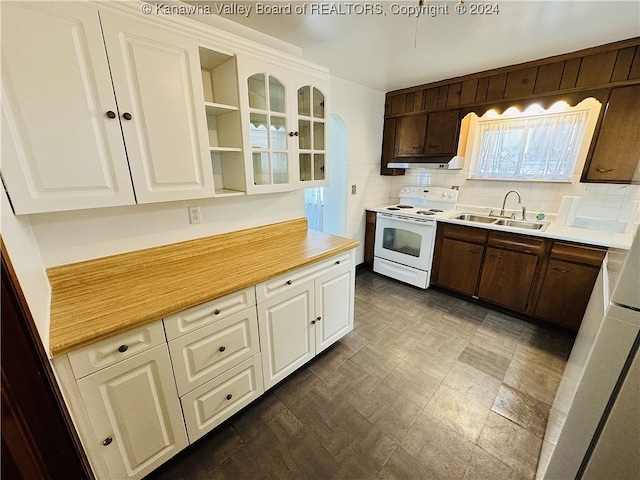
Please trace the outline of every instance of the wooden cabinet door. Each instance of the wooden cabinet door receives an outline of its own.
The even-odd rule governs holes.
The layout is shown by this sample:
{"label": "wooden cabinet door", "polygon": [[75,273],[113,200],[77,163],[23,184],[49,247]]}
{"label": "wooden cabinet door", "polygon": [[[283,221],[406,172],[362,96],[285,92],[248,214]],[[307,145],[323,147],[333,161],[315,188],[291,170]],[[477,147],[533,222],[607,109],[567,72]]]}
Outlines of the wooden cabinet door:
{"label": "wooden cabinet door", "polygon": [[456,155],[457,151],[458,139],[460,122],[458,110],[446,110],[448,111],[437,112],[429,114],[424,149],[424,153],[428,155]]}
{"label": "wooden cabinet door", "polygon": [[258,317],[260,342],[263,359],[264,388],[268,389],[283,379],[315,356],[315,342],[314,313],[314,281],[309,281],[295,286],[285,293],[274,297],[258,304]]}
{"label": "wooden cabinet door", "polygon": [[398,121],[396,136],[396,156],[408,156],[423,155],[425,148],[425,136],[427,124],[427,115],[402,116]]}
{"label": "wooden cabinet door", "polygon": [[640,122],[638,122],[638,113],[640,109],[640,84],[635,86],[621,87],[613,89],[603,117],[586,175],[586,181],[620,183],[628,183],[640,181]]}
{"label": "wooden cabinet door", "polygon": [[538,257],[534,255],[489,247],[487,247],[477,297],[517,311],[525,312],[538,261]]}
{"label": "wooden cabinet door", "polygon": [[406,169],[388,168],[388,164],[393,162],[395,157],[395,147],[397,123],[399,121],[395,118],[385,118],[383,130],[383,139],[381,157],[381,167],[380,174],[393,176],[404,175]]}
{"label": "wooden cabinet door", "polygon": [[204,101],[202,88],[195,88],[201,81],[198,46],[196,41],[167,30],[111,13],[100,12],[106,46],[136,196],[138,203],[145,203],[197,198],[215,195],[205,114],[202,108]]}
{"label": "wooden cabinet door", "polygon": [[[8,2],[2,4],[2,175],[16,213],[23,214],[131,204],[135,203],[116,105],[96,7],[79,2],[58,3],[34,2]],[[107,117],[111,111],[114,118]]]}
{"label": "wooden cabinet door", "polygon": [[484,246],[448,238],[443,238],[442,245],[439,261],[438,275],[435,284],[469,295],[475,295],[483,254]]}
{"label": "wooden cabinet door", "polygon": [[364,263],[372,267],[374,258],[375,236],[376,224],[377,216],[376,212],[366,211],[366,227],[365,232],[364,255]]}
{"label": "wooden cabinet door", "polygon": [[542,284],[542,287],[535,311],[535,316],[542,319],[566,326],[575,330],[579,328],[596,280],[599,271],[598,267],[576,264],[555,259],[550,259]]}
{"label": "wooden cabinet door", "polygon": [[315,280],[315,305],[316,321],[315,325],[316,355],[334,343],[353,329],[355,274],[354,266],[349,266],[336,271],[334,271]]}
{"label": "wooden cabinet door", "polygon": [[77,382],[93,428],[111,478],[140,478],[149,473],[188,445],[187,437],[168,352],[166,345],[160,345],[81,379]]}

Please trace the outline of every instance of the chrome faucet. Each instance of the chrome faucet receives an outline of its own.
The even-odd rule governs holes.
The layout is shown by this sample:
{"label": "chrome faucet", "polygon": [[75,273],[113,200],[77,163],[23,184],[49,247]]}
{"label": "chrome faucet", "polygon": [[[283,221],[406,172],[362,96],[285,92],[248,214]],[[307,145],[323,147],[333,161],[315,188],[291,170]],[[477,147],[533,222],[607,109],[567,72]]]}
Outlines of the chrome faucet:
{"label": "chrome faucet", "polygon": [[502,207],[500,212],[500,216],[504,216],[506,202],[509,195],[509,194],[514,193],[517,195],[518,199],[518,204],[521,204],[521,197],[518,191],[516,190],[511,190],[506,193],[506,194],[503,201]]}

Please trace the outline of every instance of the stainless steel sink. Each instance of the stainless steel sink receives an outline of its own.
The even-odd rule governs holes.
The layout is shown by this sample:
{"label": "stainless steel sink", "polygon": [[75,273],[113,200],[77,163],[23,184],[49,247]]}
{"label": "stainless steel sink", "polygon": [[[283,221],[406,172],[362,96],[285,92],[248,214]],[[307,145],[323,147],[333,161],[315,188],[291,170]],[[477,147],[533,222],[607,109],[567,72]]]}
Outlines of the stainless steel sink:
{"label": "stainless steel sink", "polygon": [[456,216],[455,219],[474,222],[485,223],[493,223],[497,220],[491,217],[465,213]]}
{"label": "stainless steel sink", "polygon": [[548,224],[548,222],[534,222],[517,220],[509,219],[500,219],[495,222],[495,225],[499,225],[503,226],[521,228],[533,230],[543,230]]}

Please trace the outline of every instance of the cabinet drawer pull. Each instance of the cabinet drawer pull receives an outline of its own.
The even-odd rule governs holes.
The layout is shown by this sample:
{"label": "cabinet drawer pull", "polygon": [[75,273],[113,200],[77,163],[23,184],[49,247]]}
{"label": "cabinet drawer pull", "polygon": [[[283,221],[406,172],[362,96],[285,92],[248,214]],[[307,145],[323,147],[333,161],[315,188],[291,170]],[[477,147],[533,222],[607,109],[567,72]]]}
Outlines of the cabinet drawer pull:
{"label": "cabinet drawer pull", "polygon": [[232,398],[232,394],[227,394],[226,397],[227,400],[231,400]]}
{"label": "cabinet drawer pull", "polygon": [[558,271],[560,273],[569,273],[569,271],[567,270],[561,269],[555,266],[552,266],[552,269]]}
{"label": "cabinet drawer pull", "polygon": [[107,446],[111,444],[113,440],[112,437],[108,437],[102,441],[102,444],[103,446]]}
{"label": "cabinet drawer pull", "polygon": [[292,280],[288,280],[286,283],[286,285],[292,285],[293,281],[292,283]]}
{"label": "cabinet drawer pull", "polygon": [[436,144],[434,145],[428,145],[428,148],[434,149],[432,148],[438,148],[438,145]]}
{"label": "cabinet drawer pull", "polygon": [[504,257],[500,254],[497,254],[492,253],[488,254],[488,256],[498,258],[502,258]]}
{"label": "cabinet drawer pull", "polygon": [[222,352],[223,352],[227,349],[226,348],[225,346],[221,346],[220,348],[219,346],[219,351]]}
{"label": "cabinet drawer pull", "polygon": [[476,254],[479,253],[475,250],[472,250],[468,249],[467,251],[472,254]]}
{"label": "cabinet drawer pull", "polygon": [[128,349],[128,345],[125,344],[118,347],[118,351],[121,353],[123,353],[127,351]]}
{"label": "cabinet drawer pull", "polygon": [[107,111],[106,113],[106,117],[110,119],[114,119],[117,116],[115,112],[111,111]]}
{"label": "cabinet drawer pull", "polygon": [[321,319],[321,316],[318,316],[316,319],[317,322],[321,321],[322,317]]}
{"label": "cabinet drawer pull", "polygon": [[339,260],[338,259],[335,263],[335,265],[340,265],[341,261]]}
{"label": "cabinet drawer pull", "polygon": [[214,315],[219,315],[221,312],[221,310],[219,309],[215,309],[214,311]]}
{"label": "cabinet drawer pull", "polygon": [[316,321],[315,319],[310,322],[312,323],[310,324],[315,325]]}
{"label": "cabinet drawer pull", "polygon": [[613,168],[607,169],[596,168],[596,171],[599,173],[608,173],[613,171],[614,170]]}
{"label": "cabinet drawer pull", "polygon": [[132,119],[132,115],[128,112],[126,112],[121,116],[126,120],[130,120]]}
{"label": "cabinet drawer pull", "polygon": [[297,136],[300,134],[296,131],[297,132],[289,132],[289,135],[290,137]]}

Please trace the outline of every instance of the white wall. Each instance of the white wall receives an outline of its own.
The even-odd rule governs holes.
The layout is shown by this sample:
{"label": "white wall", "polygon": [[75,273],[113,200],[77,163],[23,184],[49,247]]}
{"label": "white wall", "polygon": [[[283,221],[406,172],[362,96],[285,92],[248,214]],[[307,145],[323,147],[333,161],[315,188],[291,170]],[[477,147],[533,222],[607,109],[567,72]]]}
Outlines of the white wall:
{"label": "white wall", "polygon": [[[333,77],[331,81],[332,112],[341,116],[347,127],[349,147],[349,165],[347,237],[361,241],[356,254],[356,263],[361,263],[364,257],[365,207],[372,206],[388,202],[391,184],[390,178],[379,176],[384,113],[385,93],[341,79]],[[356,185],[356,195],[351,194],[351,185]]]}

